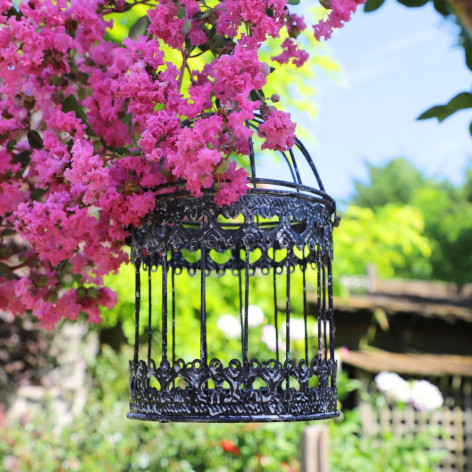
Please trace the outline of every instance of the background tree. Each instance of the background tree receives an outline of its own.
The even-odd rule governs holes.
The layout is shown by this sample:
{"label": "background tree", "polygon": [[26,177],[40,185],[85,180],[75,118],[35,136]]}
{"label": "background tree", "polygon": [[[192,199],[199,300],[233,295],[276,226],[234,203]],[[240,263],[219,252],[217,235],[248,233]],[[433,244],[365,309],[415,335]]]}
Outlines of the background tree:
{"label": "background tree", "polygon": [[405,205],[411,202],[413,195],[418,188],[426,183],[425,177],[415,168],[411,162],[404,158],[397,158],[391,160],[382,166],[376,166],[368,163],[367,166],[369,174],[369,184],[367,185],[359,181],[354,181],[355,193],[352,199],[352,203],[359,206],[373,208],[391,203]]}
{"label": "background tree", "polygon": [[459,288],[472,279],[472,210],[471,189],[472,172],[469,168],[466,172],[464,185],[455,186],[450,182],[427,178],[404,159],[398,158],[379,166],[369,165],[369,179],[367,183],[356,182],[352,200],[354,204],[371,209],[376,216],[381,214],[387,204],[398,204],[415,210],[418,219],[424,227],[416,226],[427,240],[431,248],[430,254],[420,266],[413,264],[410,269],[405,266],[395,271],[396,275],[412,278],[418,277],[449,281],[457,284]]}

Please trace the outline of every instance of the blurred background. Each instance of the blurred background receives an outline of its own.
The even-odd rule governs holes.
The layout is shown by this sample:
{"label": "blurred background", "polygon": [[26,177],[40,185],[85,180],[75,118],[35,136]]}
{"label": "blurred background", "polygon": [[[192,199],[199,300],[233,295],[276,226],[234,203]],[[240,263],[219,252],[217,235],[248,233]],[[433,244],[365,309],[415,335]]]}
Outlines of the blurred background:
{"label": "blurred background", "polygon": [[[223,425],[148,424],[127,420],[128,369],[134,325],[134,272],[129,266],[108,279],[108,285],[119,293],[119,304],[110,312],[103,311],[103,324],[63,323],[53,332],[41,332],[33,319],[0,313],[0,471],[292,471],[303,468],[301,450],[312,449],[329,463],[332,471],[472,471],[472,152],[470,103],[464,98],[430,112],[431,119],[416,119],[432,106],[448,104],[451,98],[471,88],[472,46],[468,2],[371,0],[343,30],[337,31],[327,45],[317,45],[309,63],[301,70],[281,72],[273,86],[289,106],[301,137],[306,141],[328,192],[338,200],[342,221],[335,234],[336,340],[341,368],[339,384],[340,419],[328,421],[319,431],[328,432],[329,445],[306,433],[308,424]],[[237,317],[237,288],[224,278],[213,285],[209,302],[215,338],[211,350],[223,359],[239,348],[227,324]],[[180,314],[184,350],[195,349],[192,333],[199,327],[198,281],[187,278],[189,296]],[[259,342],[262,355],[275,349],[264,337],[263,322],[268,319],[272,301],[264,298],[265,286],[258,285],[252,313],[251,340]],[[134,9],[129,16],[119,19],[109,36],[119,42],[144,10]],[[308,17],[320,13],[299,5]],[[262,163],[267,171],[278,172],[271,162]],[[322,467],[308,469],[303,470],[326,472]],[[304,40],[312,44],[309,33]],[[449,14],[453,5],[457,14]]]}

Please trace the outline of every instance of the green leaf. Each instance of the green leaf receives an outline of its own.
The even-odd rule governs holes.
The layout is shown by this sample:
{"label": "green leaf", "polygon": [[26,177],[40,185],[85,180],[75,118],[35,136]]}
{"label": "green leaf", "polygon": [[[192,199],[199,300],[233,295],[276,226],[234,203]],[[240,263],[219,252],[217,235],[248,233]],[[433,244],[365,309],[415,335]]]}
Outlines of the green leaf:
{"label": "green leaf", "polygon": [[186,13],[185,7],[181,6],[179,6],[177,16],[180,19],[184,18],[184,17]]}
{"label": "green leaf", "polygon": [[372,12],[376,10],[382,6],[384,4],[385,0],[369,0],[365,3],[364,8],[364,12],[369,13],[367,12]]}
{"label": "green leaf", "polygon": [[11,236],[16,234],[16,231],[12,229],[8,228],[2,231],[1,234],[2,237]]}
{"label": "green leaf", "polygon": [[464,46],[465,52],[465,61],[467,66],[471,71],[472,69],[472,40],[469,41],[468,40]]}
{"label": "green leaf", "polygon": [[24,151],[19,154],[15,155],[13,158],[14,163],[20,163],[22,167],[26,167],[29,164],[31,155],[31,151]]}
{"label": "green leaf", "polygon": [[133,135],[133,124],[132,120],[133,116],[131,113],[127,113],[124,117],[122,121],[128,128],[130,130],[130,134]]}
{"label": "green leaf", "polygon": [[417,120],[423,120],[433,118],[437,118],[440,122],[449,117],[451,113],[445,105],[439,105],[431,108],[426,111],[417,118]]}
{"label": "green leaf", "polygon": [[75,96],[71,95],[64,100],[62,108],[63,112],[67,113],[68,112],[73,111],[80,120],[87,126],[86,133],[91,136],[96,136],[96,135],[88,124],[86,115],[83,109],[79,104]]}
{"label": "green leaf", "polygon": [[472,123],[471,121],[469,128],[469,130],[472,137]]}
{"label": "green leaf", "polygon": [[463,92],[459,94],[452,98],[446,106],[451,109],[455,111],[463,109],[472,108],[472,93],[467,92]]}
{"label": "green leaf", "polygon": [[258,90],[259,91],[253,90],[251,91],[249,96],[251,101],[256,101],[261,100],[262,97],[265,97],[264,93],[262,89]]}
{"label": "green leaf", "polygon": [[6,264],[2,262],[0,262],[0,276],[3,277],[9,274],[10,272],[10,267]]}
{"label": "green leaf", "polygon": [[147,15],[138,19],[131,27],[129,31],[129,37],[133,39],[134,39],[139,36],[143,36],[147,34],[147,29],[150,23],[150,21]]}
{"label": "green leaf", "polygon": [[7,143],[6,147],[8,151],[12,151],[15,147],[17,143],[17,141],[16,139],[12,139]]}
{"label": "green leaf", "polygon": [[42,149],[43,147],[43,141],[40,135],[37,131],[33,130],[30,130],[27,135],[28,141],[31,147],[35,149]]}
{"label": "green leaf", "polygon": [[186,20],[184,23],[184,25],[181,31],[184,35],[186,35],[191,31],[192,25],[192,21],[190,20]]}
{"label": "green leaf", "polygon": [[70,95],[64,100],[62,108],[62,111],[66,113],[72,111],[74,111],[77,117],[79,118],[85,123],[87,122],[86,115],[82,108],[77,101],[77,100],[74,95]]}
{"label": "green leaf", "polygon": [[300,4],[300,0],[288,0],[288,2],[287,3],[291,5],[296,5]]}
{"label": "green leaf", "polygon": [[448,1],[446,0],[433,0],[433,4],[436,11],[444,16],[448,16],[451,12],[452,13],[450,5]]}
{"label": "green leaf", "polygon": [[440,123],[459,110],[470,108],[472,108],[472,94],[468,92],[462,92],[454,97],[445,105],[441,105],[435,106],[429,109],[419,116],[417,119],[421,120],[433,118],[437,118]]}
{"label": "green leaf", "polygon": [[230,163],[228,159],[224,159],[218,166],[215,173],[217,174],[215,175],[221,175],[225,173],[228,169],[230,165]]}
{"label": "green leaf", "polygon": [[40,188],[36,188],[31,191],[30,198],[35,201],[38,201],[42,195],[43,195],[48,191],[45,189]]}
{"label": "green leaf", "polygon": [[114,148],[114,150],[117,154],[124,155],[129,154],[130,152],[128,148],[122,147],[116,147],[118,148]]}
{"label": "green leaf", "polygon": [[215,33],[212,39],[211,44],[211,48],[214,52],[215,51],[220,48],[223,48],[226,42],[226,40],[225,36],[220,35],[216,33]]}
{"label": "green leaf", "polygon": [[430,0],[397,0],[397,1],[405,6],[415,8],[424,6]]}

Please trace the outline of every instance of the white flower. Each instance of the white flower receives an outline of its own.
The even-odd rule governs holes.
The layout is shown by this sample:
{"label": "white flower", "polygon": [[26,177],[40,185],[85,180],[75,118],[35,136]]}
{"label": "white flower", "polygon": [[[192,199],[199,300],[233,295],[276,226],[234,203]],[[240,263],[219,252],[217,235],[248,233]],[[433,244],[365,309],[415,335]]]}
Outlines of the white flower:
{"label": "white flower", "polygon": [[407,381],[406,381],[396,373],[384,371],[380,373],[375,377],[375,381],[379,390],[383,393],[390,399],[394,401],[407,402],[410,400],[410,387]]}
{"label": "white flower", "polygon": [[231,339],[235,339],[240,337],[241,331],[241,327],[240,322],[235,316],[228,314],[224,314],[219,317],[217,323],[218,328],[222,331],[227,338]]}
{"label": "white flower", "polygon": [[302,319],[296,318],[292,318],[290,321],[290,336],[291,340],[303,340],[305,337],[305,327],[304,320]]}
{"label": "white flower", "polygon": [[[276,342],[276,331],[274,326],[270,325],[267,325],[262,328],[262,334],[261,339],[267,346],[271,351],[275,352],[277,347]],[[285,347],[279,339],[278,346],[280,351],[284,351]]]}
{"label": "white flower", "polygon": [[436,386],[425,380],[419,380],[414,382],[411,389],[410,400],[411,404],[418,410],[423,411],[431,411],[442,406],[444,401],[442,394]]}
{"label": "white flower", "polygon": [[258,326],[263,322],[264,318],[264,313],[262,309],[257,305],[249,305],[248,308],[248,326],[250,327],[254,327]]}

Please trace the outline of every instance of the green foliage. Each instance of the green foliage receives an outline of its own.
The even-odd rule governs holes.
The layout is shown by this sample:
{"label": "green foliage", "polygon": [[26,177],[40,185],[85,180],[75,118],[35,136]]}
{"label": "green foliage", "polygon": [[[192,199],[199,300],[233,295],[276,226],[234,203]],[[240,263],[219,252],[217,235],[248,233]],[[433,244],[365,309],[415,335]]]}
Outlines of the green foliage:
{"label": "green foliage", "polygon": [[394,158],[384,165],[376,166],[371,164],[367,164],[369,175],[369,183],[365,184],[358,181],[354,181],[355,194],[352,199],[352,203],[359,206],[373,208],[385,205],[390,203],[399,204],[408,204],[411,200],[414,193],[418,187],[425,185],[425,178],[409,161],[404,158]]}
{"label": "green foliage", "polygon": [[417,119],[422,120],[433,118],[437,118],[439,122],[441,122],[455,113],[460,110],[472,108],[472,93],[462,92],[454,97],[447,103],[445,105],[441,105],[435,106],[429,109],[420,115]]}
{"label": "green foliage", "polygon": [[[379,232],[397,231],[397,237],[411,240],[414,245],[397,246],[399,261],[390,265],[395,275],[413,278],[432,278],[452,282],[462,286],[472,279],[472,211],[472,169],[467,170],[464,186],[456,187],[449,183],[426,179],[422,174],[404,159],[394,159],[382,166],[369,165],[370,181],[366,185],[356,181],[356,193],[353,198],[354,203],[372,211],[377,220],[383,216],[385,220],[379,222]],[[418,246],[418,238],[409,233],[389,225],[384,214],[389,204],[405,204],[404,210],[409,209],[410,218],[417,220],[414,226],[430,249],[428,253],[422,245]],[[354,239],[356,232],[361,232],[364,225],[369,223],[365,215],[364,220],[358,222],[356,227],[350,228],[351,220],[347,217],[348,224],[346,228]],[[370,250],[368,257],[376,263],[380,272],[386,274],[382,267],[382,262],[387,256],[380,256]],[[360,260],[357,265],[357,271],[362,264],[362,252],[358,251]],[[415,253],[414,247],[421,250]],[[353,245],[353,252],[357,250]]]}
{"label": "green foliage", "polygon": [[338,472],[398,472],[410,471],[421,472],[433,472],[444,456],[444,452],[439,450],[432,450],[432,433],[417,433],[410,437],[397,437],[391,433],[381,433],[374,435],[365,435],[362,431],[359,408],[347,413],[341,423],[334,422],[330,423],[331,461],[332,470]]}
{"label": "green foliage", "polygon": [[[57,418],[52,407],[37,412],[32,418],[0,424],[0,464],[5,463],[6,457],[16,458],[17,466],[14,470],[20,472],[36,472],[70,470],[84,472],[107,471],[113,472],[152,471],[164,470],[177,472],[188,471],[197,472],[234,471],[249,472],[262,471],[279,472],[284,470],[283,463],[294,467],[298,467],[298,441],[304,424],[240,425],[214,425],[158,424],[126,420],[125,415],[128,408],[126,394],[128,388],[127,359],[131,354],[120,355],[106,348],[101,354],[92,372],[95,382],[89,393],[86,408],[72,423],[61,430],[56,424]],[[224,440],[231,441],[237,449],[232,452],[225,451],[220,442]]]}
{"label": "green foliage", "polygon": [[337,230],[335,234],[335,246],[336,256],[334,262],[334,273],[338,275],[344,275],[365,274],[369,264],[374,264],[380,276],[384,277],[403,276],[411,276],[422,278],[428,276],[429,268],[427,260],[431,253],[431,247],[429,242],[422,234],[424,227],[424,221],[421,212],[412,207],[389,204],[375,210],[364,207],[350,206],[342,218],[341,226]]}
{"label": "green foliage", "polygon": [[431,261],[434,277],[439,279],[454,282],[460,287],[472,279],[472,203],[465,198],[466,194],[453,188],[448,190],[439,186],[430,188],[419,188],[412,200],[412,204],[421,210],[425,217],[426,224],[425,233],[432,242],[433,246]]}
{"label": "green foliage", "polygon": [[468,202],[472,203],[472,168],[468,168],[465,173],[465,182],[463,187],[464,197]]}
{"label": "green foliage", "polygon": [[[286,472],[299,470],[299,439],[307,423],[241,424],[162,424],[125,420],[125,414],[128,409],[126,394],[128,386],[127,360],[132,354],[130,348],[119,354],[105,347],[89,372],[94,381],[89,391],[85,409],[72,423],[62,428],[58,425],[58,413],[52,402],[17,421],[0,418],[0,463],[8,470],[20,472],[68,471],[91,472],[124,472],[153,471],[186,472]],[[376,438],[363,437],[358,413],[356,409],[338,421],[329,421],[332,470],[337,472],[350,471],[378,471],[393,472],[409,470],[424,472],[434,470],[429,466],[435,463],[435,453],[426,451],[431,444],[431,435],[413,440],[402,440],[386,435]],[[339,379],[340,391],[347,392],[356,386],[342,374]]]}

